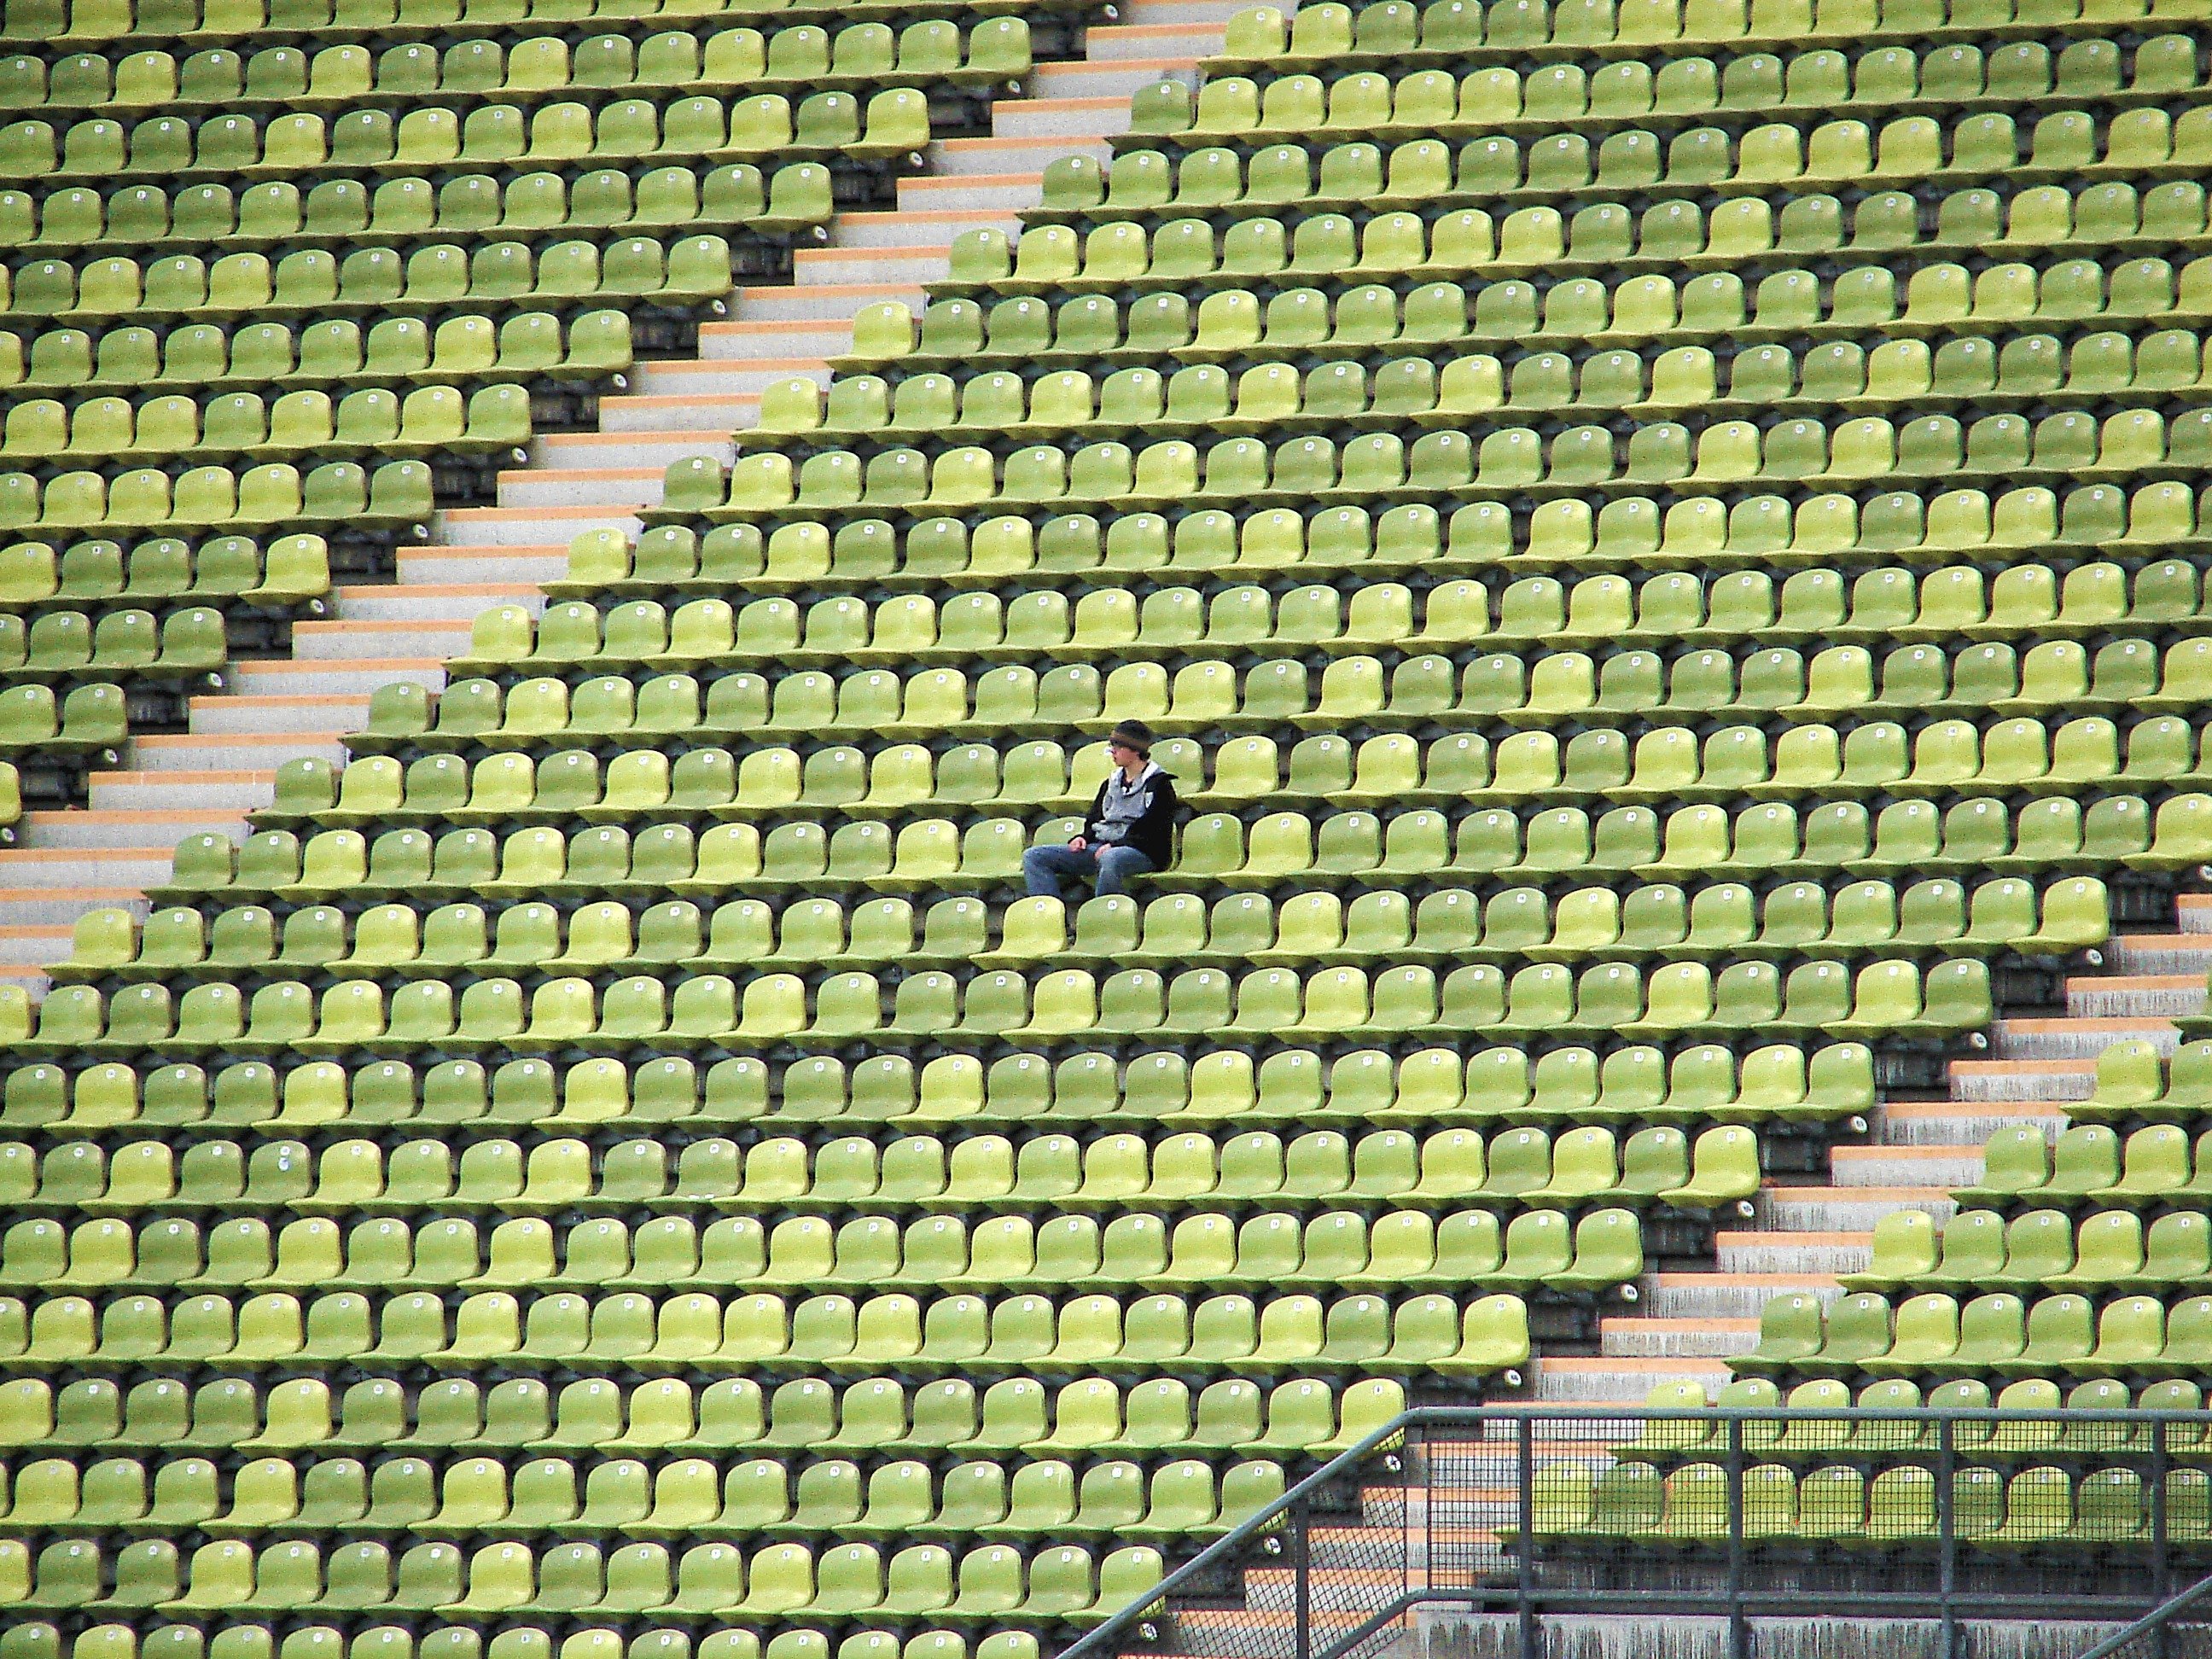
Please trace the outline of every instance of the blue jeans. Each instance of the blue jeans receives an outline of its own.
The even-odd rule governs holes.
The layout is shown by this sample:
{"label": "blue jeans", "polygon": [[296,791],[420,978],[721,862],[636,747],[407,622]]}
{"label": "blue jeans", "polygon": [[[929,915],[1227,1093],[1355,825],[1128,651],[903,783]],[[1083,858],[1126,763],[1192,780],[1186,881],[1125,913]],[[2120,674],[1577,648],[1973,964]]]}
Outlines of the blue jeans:
{"label": "blue jeans", "polygon": [[1155,866],[1143,853],[1127,846],[1086,847],[1080,849],[1066,845],[1033,847],[1024,853],[1023,865],[1027,892],[1030,896],[1060,896],[1063,878],[1080,878],[1095,872],[1098,896],[1121,894],[1130,877],[1151,872]]}

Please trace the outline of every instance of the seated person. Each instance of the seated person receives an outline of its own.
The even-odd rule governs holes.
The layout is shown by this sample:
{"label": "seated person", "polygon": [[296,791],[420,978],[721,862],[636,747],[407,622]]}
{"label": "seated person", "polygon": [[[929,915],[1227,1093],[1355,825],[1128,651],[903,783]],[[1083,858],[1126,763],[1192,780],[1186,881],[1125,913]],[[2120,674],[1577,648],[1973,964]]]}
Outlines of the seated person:
{"label": "seated person", "polygon": [[1089,811],[1085,832],[1064,846],[1033,847],[1024,854],[1024,872],[1030,896],[1060,896],[1063,878],[1095,876],[1097,891],[1101,896],[1121,893],[1132,876],[1163,870],[1170,861],[1171,834],[1178,803],[1171,775],[1148,759],[1154,733],[1142,722],[1127,720],[1115,726],[1106,741],[1115,768],[1103,782]]}

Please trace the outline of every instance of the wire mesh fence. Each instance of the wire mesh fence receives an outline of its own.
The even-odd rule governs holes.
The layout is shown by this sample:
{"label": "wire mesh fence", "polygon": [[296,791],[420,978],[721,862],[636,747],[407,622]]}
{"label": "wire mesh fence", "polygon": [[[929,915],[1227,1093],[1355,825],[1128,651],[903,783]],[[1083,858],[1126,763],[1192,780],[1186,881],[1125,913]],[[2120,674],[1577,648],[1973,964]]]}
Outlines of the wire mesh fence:
{"label": "wire mesh fence", "polygon": [[[2051,1618],[2087,1631],[2075,1650],[2172,1601],[2212,1569],[2212,1412],[1428,1408],[1410,1413],[1309,1476],[1170,1577],[1142,1607],[1127,1609],[1068,1649],[1061,1659],[1090,1659],[1161,1645],[1253,1659],[1376,1659],[1403,1637],[1417,1611],[1455,1607],[1487,1615],[1514,1632],[1504,1650],[1538,1659],[1545,1620],[1568,1614],[1665,1614],[1722,1620],[1726,1652],[1747,1659],[1759,1619],[1846,1617],[1923,1621],[1934,1659],[1963,1659],[1968,1621]],[[2116,1638],[2112,1659],[2167,1659],[2207,1650],[2212,1592]]]}

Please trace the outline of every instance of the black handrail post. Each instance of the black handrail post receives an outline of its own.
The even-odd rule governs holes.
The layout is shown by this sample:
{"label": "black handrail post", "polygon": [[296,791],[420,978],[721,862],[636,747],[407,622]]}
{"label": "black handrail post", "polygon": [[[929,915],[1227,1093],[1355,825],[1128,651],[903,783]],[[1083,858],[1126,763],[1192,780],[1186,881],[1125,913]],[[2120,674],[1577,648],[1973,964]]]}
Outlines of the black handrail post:
{"label": "black handrail post", "polygon": [[1938,1456],[1937,1520],[1939,1536],[1940,1659],[1959,1659],[1958,1630],[1954,1600],[1956,1587],[1956,1540],[1954,1498],[1955,1473],[1954,1419],[1946,1416],[1937,1420]]}
{"label": "black handrail post", "polygon": [[1291,1509],[1291,1548],[1293,1576],[1294,1659],[1311,1659],[1310,1556],[1310,1500],[1302,1498]]}
{"label": "black handrail post", "polygon": [[1744,1527],[1743,1483],[1744,1473],[1743,1418],[1730,1418],[1729,1424],[1727,1469],[1728,1528],[1727,1586],[1729,1652],[1732,1659],[1751,1659],[1748,1622],[1744,1607]]}
{"label": "black handrail post", "polygon": [[1519,1497],[1516,1601],[1519,1626],[1521,1659],[1538,1659],[1534,1602],[1533,1463],[1534,1420],[1530,1414],[1520,1414],[1516,1427]]}
{"label": "black handrail post", "polygon": [[[2153,1580],[2155,1600],[2162,1605],[2173,1593],[2171,1577],[2167,1504],[2169,1467],[2166,1419],[2155,1418],[2151,1424],[2152,1444],[2151,1474]],[[2170,1623],[2163,1621],[2154,1626],[2152,1645],[2153,1659],[2168,1659]]]}

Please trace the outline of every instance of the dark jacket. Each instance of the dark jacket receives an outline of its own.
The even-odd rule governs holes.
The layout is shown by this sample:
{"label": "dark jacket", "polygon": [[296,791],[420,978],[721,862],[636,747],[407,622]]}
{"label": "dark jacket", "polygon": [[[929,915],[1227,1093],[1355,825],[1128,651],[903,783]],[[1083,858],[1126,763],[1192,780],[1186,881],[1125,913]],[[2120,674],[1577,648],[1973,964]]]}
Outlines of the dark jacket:
{"label": "dark jacket", "polygon": [[[1172,832],[1179,805],[1171,775],[1156,768],[1139,785],[1145,796],[1142,811],[1119,844],[1127,845],[1146,855],[1155,870],[1165,870],[1171,860]],[[1098,788],[1086,817],[1085,836],[1095,842],[1104,811],[1107,790],[1112,780],[1111,775]]]}

